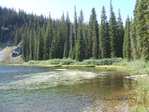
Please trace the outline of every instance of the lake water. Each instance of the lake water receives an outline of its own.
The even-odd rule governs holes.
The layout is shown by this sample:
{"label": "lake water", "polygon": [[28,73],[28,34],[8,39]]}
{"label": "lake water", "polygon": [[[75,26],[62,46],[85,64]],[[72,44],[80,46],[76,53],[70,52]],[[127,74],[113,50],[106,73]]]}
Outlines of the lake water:
{"label": "lake water", "polygon": [[79,69],[75,68],[68,68],[64,69],[60,68],[51,68],[35,67],[13,66],[0,65],[0,112],[79,112],[106,111],[112,108],[116,108],[117,105],[123,107],[120,109],[129,110],[129,105],[128,101],[133,99],[128,95],[129,91],[134,88],[134,82],[125,78],[125,76],[129,74],[123,72],[113,71],[108,71],[100,70],[93,68],[85,68]]}

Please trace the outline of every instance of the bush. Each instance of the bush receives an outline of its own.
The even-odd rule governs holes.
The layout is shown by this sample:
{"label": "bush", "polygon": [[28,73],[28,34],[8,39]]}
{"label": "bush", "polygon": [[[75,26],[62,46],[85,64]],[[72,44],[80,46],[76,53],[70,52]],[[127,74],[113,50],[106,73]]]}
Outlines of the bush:
{"label": "bush", "polygon": [[32,60],[27,62],[29,64],[38,64],[42,62],[40,61],[35,61]]}
{"label": "bush", "polygon": [[129,62],[125,59],[123,59],[119,58],[118,60],[113,63],[113,65],[122,66],[126,66],[128,63]]}
{"label": "bush", "polygon": [[112,64],[117,63],[123,61],[123,59],[121,58],[106,58],[104,59],[91,59],[85,60],[82,62],[78,62],[75,64],[80,65],[114,65]]}
{"label": "bush", "polygon": [[63,59],[54,59],[43,61],[29,61],[28,64],[35,64],[50,65],[87,65],[91,66],[100,65],[112,65],[112,64],[121,62],[124,60],[121,58],[112,58],[98,59],[91,59],[93,58],[85,60],[81,62],[76,62],[78,61],[69,58],[65,58]]}
{"label": "bush", "polygon": [[59,64],[62,59],[50,59],[52,60],[47,60],[49,65],[59,65]]}
{"label": "bush", "polygon": [[67,58],[69,59],[65,58],[61,60],[59,64],[62,65],[71,65],[76,63],[76,60],[73,60],[69,58]]}
{"label": "bush", "polygon": [[43,61],[38,61],[30,60],[32,61],[28,61],[27,64],[32,65],[48,65],[47,61],[41,60]]}
{"label": "bush", "polygon": [[70,65],[76,63],[76,60],[73,60],[69,58],[66,58],[62,59],[55,59],[47,60],[47,63],[50,65]]}

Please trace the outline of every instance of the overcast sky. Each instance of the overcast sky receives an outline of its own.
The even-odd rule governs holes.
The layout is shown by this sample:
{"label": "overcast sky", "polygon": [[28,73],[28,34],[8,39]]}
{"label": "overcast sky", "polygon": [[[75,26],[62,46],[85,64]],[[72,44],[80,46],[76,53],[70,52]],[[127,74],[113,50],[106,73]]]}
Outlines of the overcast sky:
{"label": "overcast sky", "polygon": [[[79,15],[81,9],[82,9],[84,14],[84,19],[86,23],[89,19],[91,13],[91,9],[94,7],[96,11],[98,21],[100,22],[101,10],[103,5],[105,6],[107,15],[109,18],[110,7],[109,9],[110,4],[110,0],[0,0],[0,4],[2,7],[13,8],[17,10],[20,9],[22,9],[28,13],[35,13],[38,15],[43,14],[44,16],[48,16],[50,12],[50,14],[52,18],[60,18],[62,14],[63,11],[66,16],[67,11],[68,13],[69,11],[69,16],[71,20],[73,20],[74,10],[74,6],[76,6],[77,10],[77,15]],[[116,18],[118,14],[118,9],[122,10],[121,11],[121,15],[124,22],[129,14],[130,17],[132,17],[135,4],[135,0],[113,0],[112,2],[115,14],[116,14]]]}

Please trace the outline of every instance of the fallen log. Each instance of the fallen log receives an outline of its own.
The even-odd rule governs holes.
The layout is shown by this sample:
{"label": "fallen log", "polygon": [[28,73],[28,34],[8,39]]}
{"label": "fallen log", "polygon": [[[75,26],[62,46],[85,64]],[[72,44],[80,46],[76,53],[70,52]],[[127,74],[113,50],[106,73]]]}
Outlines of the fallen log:
{"label": "fallen log", "polygon": [[145,77],[149,76],[148,74],[143,74],[141,75],[130,76],[126,76],[125,78],[130,79],[134,79],[135,80],[140,77]]}

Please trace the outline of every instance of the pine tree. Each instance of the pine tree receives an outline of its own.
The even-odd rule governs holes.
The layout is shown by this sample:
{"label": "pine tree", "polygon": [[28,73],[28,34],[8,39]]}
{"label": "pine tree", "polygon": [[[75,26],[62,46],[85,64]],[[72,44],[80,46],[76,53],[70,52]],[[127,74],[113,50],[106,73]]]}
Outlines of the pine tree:
{"label": "pine tree", "polygon": [[122,52],[123,47],[124,33],[123,24],[120,12],[120,10],[119,10],[117,24],[117,57],[124,57],[122,56],[123,52],[122,54],[123,50]]}
{"label": "pine tree", "polygon": [[99,38],[98,29],[98,25],[96,15],[95,8],[93,8],[92,11],[90,18],[89,27],[88,43],[89,45],[88,46],[89,58],[92,57],[96,59],[99,57]]}
{"label": "pine tree", "polygon": [[[50,56],[49,54],[50,58],[51,59],[52,59],[56,58],[55,49],[55,40],[53,38],[52,43],[50,49]],[[55,35],[54,34],[54,36],[55,36]]]}
{"label": "pine tree", "polygon": [[20,35],[19,34],[19,30],[16,30],[15,35],[15,45],[17,46],[19,43],[19,39]]}
{"label": "pine tree", "polygon": [[34,60],[38,60],[38,36],[39,30],[36,31],[34,28],[34,41],[33,39],[34,43]]}
{"label": "pine tree", "polygon": [[134,60],[139,59],[138,50],[138,45],[137,47],[138,44],[136,32],[136,25],[134,21],[132,21],[130,27],[130,34],[131,42],[132,52],[132,56]]}
{"label": "pine tree", "polygon": [[85,51],[84,44],[85,46],[84,42],[83,29],[83,13],[81,9],[79,20],[78,34],[77,38],[76,51],[76,60],[79,61],[83,61],[81,60],[85,59]]}
{"label": "pine tree", "polygon": [[76,22],[78,22],[77,18],[76,5],[74,8],[74,28],[73,26],[74,34],[74,45],[73,48],[76,44],[77,40],[77,35],[78,27],[78,23]]}
{"label": "pine tree", "polygon": [[88,55],[88,24],[84,24],[83,27],[84,31],[83,29],[84,35],[84,39],[85,47],[84,45],[85,48],[85,52],[86,50],[85,55],[85,56],[87,60],[89,56]]}
{"label": "pine tree", "polygon": [[39,60],[43,60],[44,58],[44,41],[42,33],[42,30],[40,28],[38,35],[38,40],[37,53],[37,59]]}
{"label": "pine tree", "polygon": [[145,61],[149,60],[149,53],[148,55],[149,49],[149,33],[147,29],[148,29],[149,15],[148,8],[149,10],[148,6],[149,8],[148,2],[149,4],[148,0],[142,0],[139,2],[137,16],[138,25],[137,23],[138,33],[140,46],[139,50],[140,49],[141,56]]}
{"label": "pine tree", "polygon": [[123,47],[123,54],[124,58],[126,58],[129,62],[131,58],[131,45],[130,32],[130,20],[128,16],[127,18],[125,28],[124,42]]}
{"label": "pine tree", "polygon": [[56,58],[58,58],[62,59],[63,57],[63,53],[62,44],[63,46],[62,41],[63,43],[62,36],[62,31],[60,30],[57,31],[56,45],[57,46],[56,49]]}
{"label": "pine tree", "polygon": [[[58,57],[61,57],[62,54],[62,57],[63,57],[63,52],[57,52],[58,51],[58,43],[60,42],[57,40],[60,39],[61,37],[59,37],[58,33],[61,31],[61,27],[60,27],[61,24],[60,21],[55,21],[55,23],[54,26],[55,28],[54,28],[54,33],[53,34],[52,42],[50,47],[50,55],[49,56],[50,59],[54,59]],[[60,49],[63,49],[63,47],[61,47]],[[63,37],[63,35],[61,35]],[[60,25],[59,25],[60,24]]]}
{"label": "pine tree", "polygon": [[136,0],[135,8],[134,11],[133,16],[134,14],[134,18],[131,25],[131,30],[130,28],[131,32],[130,30],[131,34],[130,32],[131,41],[132,51],[132,56],[134,60],[139,59],[140,58],[139,53],[139,49],[138,51],[139,47],[139,44],[137,32],[137,12],[139,1],[140,0]]}
{"label": "pine tree", "polygon": [[73,52],[74,42],[74,38],[73,29],[73,25],[71,23],[70,30],[69,43],[69,48],[70,46],[69,53],[69,58],[72,58],[73,60]]}
{"label": "pine tree", "polygon": [[25,24],[24,29],[25,33],[23,34],[22,47],[22,54],[25,61],[28,61],[29,59],[29,51],[30,53],[29,48],[29,31],[26,29],[27,27]]}
{"label": "pine tree", "polygon": [[72,45],[72,49],[71,58],[74,59],[76,58],[75,54],[76,56],[76,45],[77,41],[78,27],[78,21],[77,17],[76,6],[74,8],[74,17],[73,28],[73,32]]}
{"label": "pine tree", "polygon": [[92,20],[91,16],[90,19],[88,29],[88,44],[87,42],[88,46],[87,57],[88,55],[87,59],[88,58],[94,57],[92,55],[93,44],[92,33],[93,25],[92,27],[92,22],[91,18]]}
{"label": "pine tree", "polygon": [[62,57],[67,58],[68,58],[69,54],[69,43],[70,29],[70,23],[69,14],[67,12],[66,23],[66,34],[65,38],[64,51],[64,56]]}
{"label": "pine tree", "polygon": [[117,24],[115,14],[113,10],[113,7],[111,2],[110,4],[110,15],[109,28],[110,39],[111,43],[110,42],[111,48],[111,58],[113,58],[117,57],[116,53],[117,55]]}
{"label": "pine tree", "polygon": [[100,44],[100,52],[101,58],[110,58],[110,41],[109,32],[109,28],[107,20],[106,11],[105,13],[105,8],[103,5],[101,17],[101,22],[99,31],[100,39],[99,37],[100,42],[99,40]]}
{"label": "pine tree", "polygon": [[32,30],[30,31],[29,42],[29,48],[30,52],[29,56],[29,60],[33,60],[34,58],[34,43],[33,39],[34,41],[34,36],[32,35],[34,35]]}
{"label": "pine tree", "polygon": [[64,12],[61,17],[60,23],[61,25],[60,24],[61,30],[60,28],[61,32],[61,36],[62,40],[61,38],[62,42],[61,40],[61,46],[62,48],[60,49],[63,49],[63,53],[62,54],[61,53],[62,57],[66,57],[66,53],[67,54],[65,51],[67,50],[65,48],[68,46],[65,46],[65,41],[67,37],[67,32],[66,28],[67,30],[66,22],[64,14]]}
{"label": "pine tree", "polygon": [[59,21],[57,21],[57,23],[54,37],[55,41],[55,46],[54,44],[55,48],[55,58],[63,58],[63,56],[64,48],[63,50],[64,42],[65,42],[62,34],[63,32],[63,30],[61,28],[61,22]]}
{"label": "pine tree", "polygon": [[44,56],[45,54],[44,58],[45,60],[49,59],[50,50],[51,42],[52,44],[53,31],[52,26],[52,22],[51,18],[49,18],[48,25],[46,31],[46,33],[44,41]]}
{"label": "pine tree", "polygon": [[26,34],[23,35],[22,44],[22,55],[24,60],[27,61],[26,59],[27,55],[26,46],[27,48],[26,35]]}

